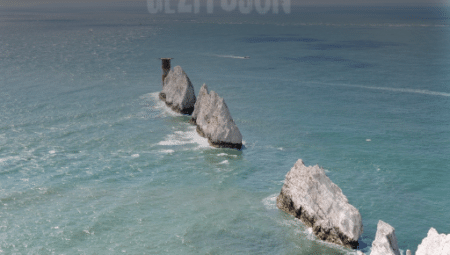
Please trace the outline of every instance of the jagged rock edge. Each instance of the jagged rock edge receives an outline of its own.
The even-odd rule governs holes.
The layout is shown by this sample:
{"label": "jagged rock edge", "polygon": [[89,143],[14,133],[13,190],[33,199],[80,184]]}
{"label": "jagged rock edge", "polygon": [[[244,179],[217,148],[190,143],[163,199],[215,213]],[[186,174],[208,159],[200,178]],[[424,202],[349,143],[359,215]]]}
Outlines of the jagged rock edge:
{"label": "jagged rock edge", "polygon": [[[292,199],[285,195],[282,190],[277,198],[277,207],[282,210],[290,214],[299,219],[307,226],[312,228],[314,233],[319,239],[333,243],[339,244],[349,248],[356,249],[359,245],[358,241],[353,240],[346,237],[336,226],[332,229],[324,229],[319,225],[313,225],[316,221],[314,217],[309,216],[307,212],[303,210],[301,206],[297,211],[295,208]],[[336,235],[339,239],[337,241]],[[283,206],[287,204],[289,206]],[[331,233],[332,230],[335,233]]]}
{"label": "jagged rock edge", "polygon": [[210,137],[207,136],[204,132],[198,124],[197,126],[196,120],[195,118],[191,118],[188,122],[196,126],[196,130],[199,135],[208,139],[209,144],[214,147],[219,148],[229,148],[241,150],[242,148],[242,144],[238,144],[223,142],[213,142]]}
{"label": "jagged rock edge", "polygon": [[159,98],[169,107],[174,111],[178,113],[190,115],[192,115],[193,110],[194,112],[194,107],[186,108],[188,109],[181,110],[177,107],[175,107],[172,103],[168,103],[166,100],[166,96],[165,93],[160,92],[159,94]]}

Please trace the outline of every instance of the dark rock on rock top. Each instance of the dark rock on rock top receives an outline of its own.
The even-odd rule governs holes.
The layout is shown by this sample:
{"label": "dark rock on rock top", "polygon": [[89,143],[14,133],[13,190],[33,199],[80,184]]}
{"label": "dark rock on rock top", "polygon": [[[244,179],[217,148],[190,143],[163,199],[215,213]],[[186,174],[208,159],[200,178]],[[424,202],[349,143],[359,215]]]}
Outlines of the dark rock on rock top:
{"label": "dark rock on rock top", "polygon": [[358,246],[358,240],[363,231],[362,219],[358,210],[350,204],[340,188],[327,177],[323,169],[316,166],[305,167],[301,159],[299,159],[287,174],[282,188],[280,194],[277,198],[277,207],[282,210],[300,219],[306,225],[312,228],[314,233],[319,239],[354,249]]}
{"label": "dark rock on rock top", "polygon": [[191,123],[197,125],[197,130],[199,134],[207,138],[212,145],[218,147],[223,147],[241,149],[242,145],[242,136],[238,128],[234,122],[230,114],[227,106],[223,98],[219,97],[218,94],[213,91],[209,92],[205,83],[201,88],[192,115]]}
{"label": "dark rock on rock top", "polygon": [[176,66],[173,70],[170,70],[167,76],[164,80],[163,88],[159,95],[160,99],[162,100],[175,111],[180,113],[187,114],[192,114],[196,100],[194,89],[191,82],[186,74],[180,66]]}
{"label": "dark rock on rock top", "polygon": [[399,250],[394,228],[388,224],[380,220],[377,225],[377,230],[375,239],[372,244],[371,255],[401,255]]}

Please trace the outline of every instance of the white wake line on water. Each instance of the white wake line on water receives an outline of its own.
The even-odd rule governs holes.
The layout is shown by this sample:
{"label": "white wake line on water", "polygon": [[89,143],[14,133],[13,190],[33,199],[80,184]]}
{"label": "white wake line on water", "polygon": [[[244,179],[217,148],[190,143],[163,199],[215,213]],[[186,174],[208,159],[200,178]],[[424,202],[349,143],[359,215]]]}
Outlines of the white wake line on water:
{"label": "white wake line on water", "polygon": [[365,86],[361,85],[343,84],[336,83],[336,84],[331,83],[313,82],[308,82],[311,83],[324,85],[333,86],[340,86],[351,87],[368,89],[377,90],[383,90],[396,92],[411,93],[421,94],[439,96],[450,97],[450,93],[433,91],[416,89],[400,88],[385,87]]}
{"label": "white wake line on water", "polygon": [[[444,92],[425,90],[418,89],[400,88],[386,87],[368,86],[352,84],[334,83],[319,82],[309,81],[306,82],[301,80],[295,79],[289,79],[269,78],[265,77],[264,80],[270,79],[279,80],[287,82],[297,82],[301,83],[314,84],[330,86],[335,86],[350,87],[367,89],[378,90],[383,90],[396,92],[407,93],[423,94],[428,95],[439,96],[450,97],[450,93]],[[258,76],[253,78],[258,79]]]}
{"label": "white wake line on water", "polygon": [[[281,26],[317,26],[352,27],[447,27],[450,25],[444,24],[426,24],[404,23],[344,23],[310,22],[300,22],[302,23],[294,22],[284,22],[282,23],[276,22],[272,25]],[[236,24],[240,25],[243,24],[247,24],[250,22],[242,22],[234,21],[236,22],[229,21],[217,22],[217,24]],[[254,22],[254,21],[250,24],[257,25],[268,24],[266,21],[262,22]],[[207,21],[193,21],[194,23],[198,23],[203,24]]]}
{"label": "white wake line on water", "polygon": [[[294,23],[290,25],[297,26],[325,26],[346,27],[448,27],[448,25],[444,24],[429,24],[399,23],[400,24],[392,23],[340,23],[325,23],[321,22],[315,23],[310,23],[312,22],[307,23],[303,22],[304,23]],[[279,23],[276,25],[284,25],[280,23]]]}
{"label": "white wake line on water", "polygon": [[248,59],[251,57],[247,56],[242,56],[226,55],[213,55],[213,56],[225,58],[229,58],[240,59]]}

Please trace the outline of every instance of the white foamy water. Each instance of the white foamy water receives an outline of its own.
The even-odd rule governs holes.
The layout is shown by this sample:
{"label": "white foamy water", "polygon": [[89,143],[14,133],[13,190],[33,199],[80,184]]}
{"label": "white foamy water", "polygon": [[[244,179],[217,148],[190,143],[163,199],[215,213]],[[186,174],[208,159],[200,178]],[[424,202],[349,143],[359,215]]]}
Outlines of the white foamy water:
{"label": "white foamy water", "polygon": [[146,118],[162,118],[169,117],[182,116],[182,114],[173,111],[173,110],[166,106],[165,102],[159,99],[159,92],[152,92],[154,93],[150,93],[140,96],[141,104],[144,106],[138,116]]}
{"label": "white foamy water", "polygon": [[223,160],[225,161],[222,161],[218,164],[229,164],[229,161],[227,160]]}
{"label": "white foamy water", "polygon": [[175,151],[170,149],[168,150],[160,150],[159,152],[167,154],[171,154],[175,152]]}
{"label": "white foamy water", "polygon": [[238,156],[236,155],[224,153],[220,153],[218,154],[217,155],[217,156],[224,157],[225,156],[230,157],[234,157],[235,158]]}
{"label": "white foamy water", "polygon": [[264,204],[265,208],[269,210],[273,210],[277,209],[276,202],[277,196],[278,198],[279,193],[275,193],[263,199],[262,202]]}
{"label": "white foamy water", "polygon": [[178,146],[192,144],[197,145],[196,147],[197,149],[202,148],[215,148],[209,145],[208,139],[201,136],[197,133],[196,128],[195,126],[189,124],[185,124],[188,125],[187,127],[187,131],[174,131],[174,133],[167,135],[165,139],[162,141],[158,142],[158,145],[167,146]]}
{"label": "white foamy water", "polygon": [[0,163],[5,163],[9,161],[15,160],[19,160],[21,158],[18,156],[7,156],[9,157],[0,158]]}

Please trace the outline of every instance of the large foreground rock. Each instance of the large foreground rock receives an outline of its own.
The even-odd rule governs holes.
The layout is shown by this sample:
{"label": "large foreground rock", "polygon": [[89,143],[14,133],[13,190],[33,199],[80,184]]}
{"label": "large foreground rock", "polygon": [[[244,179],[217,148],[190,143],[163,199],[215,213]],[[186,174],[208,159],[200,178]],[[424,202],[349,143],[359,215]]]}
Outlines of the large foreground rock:
{"label": "large foreground rock", "polygon": [[201,88],[192,115],[191,123],[196,124],[198,133],[203,136],[206,137],[213,146],[234,148],[241,149],[242,145],[242,136],[238,128],[234,122],[230,114],[227,106],[223,98],[219,97],[218,94],[213,91],[209,92],[205,83]]}
{"label": "large foreground rock", "polygon": [[380,220],[379,221],[377,227],[376,237],[372,244],[372,249],[370,255],[401,255],[399,250],[394,228],[388,224]]}
{"label": "large foreground rock", "polygon": [[162,100],[175,111],[185,114],[192,114],[196,100],[194,89],[191,82],[186,74],[180,66],[176,66],[173,70],[170,70],[167,76],[164,80],[163,88],[159,95],[160,99]]}
{"label": "large foreground rock", "polygon": [[419,244],[416,254],[417,255],[449,255],[450,253],[450,234],[447,235],[443,234],[438,234],[438,233],[435,228],[431,228],[428,233],[426,238],[423,239],[421,244]]}
{"label": "large foreground rock", "polygon": [[299,159],[287,174],[280,194],[277,198],[277,207],[282,210],[287,212],[302,220],[307,226],[312,227],[315,235],[320,239],[354,249],[358,246],[358,240],[363,231],[362,219],[358,210],[350,204],[340,188],[327,177],[323,169],[316,166],[305,167],[301,159]]}

